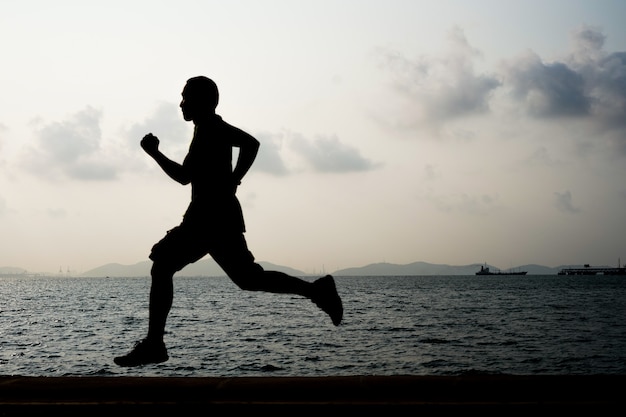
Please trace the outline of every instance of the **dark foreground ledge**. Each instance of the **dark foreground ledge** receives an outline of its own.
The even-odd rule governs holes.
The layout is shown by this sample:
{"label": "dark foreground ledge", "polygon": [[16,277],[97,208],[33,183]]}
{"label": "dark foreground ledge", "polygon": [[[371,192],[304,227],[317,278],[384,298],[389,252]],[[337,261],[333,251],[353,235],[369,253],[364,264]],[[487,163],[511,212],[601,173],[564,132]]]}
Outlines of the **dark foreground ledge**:
{"label": "dark foreground ledge", "polygon": [[109,415],[120,412],[141,415],[164,415],[177,416],[186,411],[207,415],[218,412],[261,412],[265,415],[321,416],[381,412],[393,415],[438,414],[456,414],[462,411],[472,411],[490,415],[502,414],[554,413],[558,411],[611,412],[626,410],[626,375],[560,376],[502,376],[468,375],[464,376],[359,376],[333,377],[43,377],[0,377],[0,416],[25,415]]}

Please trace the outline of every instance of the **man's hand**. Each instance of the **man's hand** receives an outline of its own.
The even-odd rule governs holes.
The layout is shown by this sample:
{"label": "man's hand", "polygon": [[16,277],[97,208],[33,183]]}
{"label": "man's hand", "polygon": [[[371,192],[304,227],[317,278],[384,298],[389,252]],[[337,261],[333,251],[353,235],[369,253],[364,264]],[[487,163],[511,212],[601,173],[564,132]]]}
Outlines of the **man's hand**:
{"label": "man's hand", "polygon": [[159,143],[159,139],[151,133],[144,136],[140,143],[141,146],[148,155],[155,155],[158,151]]}

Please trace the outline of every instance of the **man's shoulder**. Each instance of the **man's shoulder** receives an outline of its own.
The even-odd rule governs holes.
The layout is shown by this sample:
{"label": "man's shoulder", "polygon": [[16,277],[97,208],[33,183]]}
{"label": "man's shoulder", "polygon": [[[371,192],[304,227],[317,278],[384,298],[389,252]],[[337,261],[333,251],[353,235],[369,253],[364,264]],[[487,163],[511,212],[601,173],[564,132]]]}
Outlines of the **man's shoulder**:
{"label": "man's shoulder", "polygon": [[253,137],[248,133],[244,131],[244,130],[229,123],[223,120],[221,116],[217,116],[217,122],[220,128],[221,133],[229,137],[234,138]]}
{"label": "man's shoulder", "polygon": [[235,126],[225,121],[221,116],[217,115],[216,116],[215,121],[215,125],[223,129],[231,131],[242,130]]}

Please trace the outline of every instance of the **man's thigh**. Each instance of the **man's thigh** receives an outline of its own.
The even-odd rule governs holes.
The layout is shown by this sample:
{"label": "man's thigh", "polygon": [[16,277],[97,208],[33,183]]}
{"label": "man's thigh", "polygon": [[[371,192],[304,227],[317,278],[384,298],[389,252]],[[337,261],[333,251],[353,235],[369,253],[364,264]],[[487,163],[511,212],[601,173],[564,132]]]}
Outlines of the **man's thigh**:
{"label": "man's thigh", "polygon": [[177,272],[189,264],[197,261],[207,254],[208,250],[208,246],[199,238],[196,232],[192,228],[181,225],[172,229],[158,242],[153,246],[149,258],[155,262],[166,264],[170,266]]}
{"label": "man's thigh", "polygon": [[233,234],[223,235],[213,241],[208,252],[230,278],[237,282],[238,279],[249,279],[264,271],[255,261],[253,254],[249,250],[244,237],[242,233],[231,233]]}

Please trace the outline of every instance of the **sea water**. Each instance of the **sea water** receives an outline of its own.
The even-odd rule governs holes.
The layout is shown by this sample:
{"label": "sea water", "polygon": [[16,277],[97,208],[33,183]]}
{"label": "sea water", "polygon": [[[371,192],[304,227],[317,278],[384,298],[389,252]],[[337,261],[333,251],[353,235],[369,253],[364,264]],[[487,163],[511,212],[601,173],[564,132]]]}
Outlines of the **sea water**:
{"label": "sea water", "polygon": [[175,301],[169,319],[165,338],[171,359],[166,363],[135,368],[119,368],[112,362],[113,357],[127,352],[147,332],[149,278],[1,277],[0,283],[0,374],[31,376],[99,375],[106,376],[315,376],[346,375],[455,375],[467,373],[512,374],[626,374],[626,277],[599,276],[414,276],[410,277],[335,277],[345,308],[344,322],[337,327],[309,301],[301,297],[241,291],[225,277],[175,277]]}

